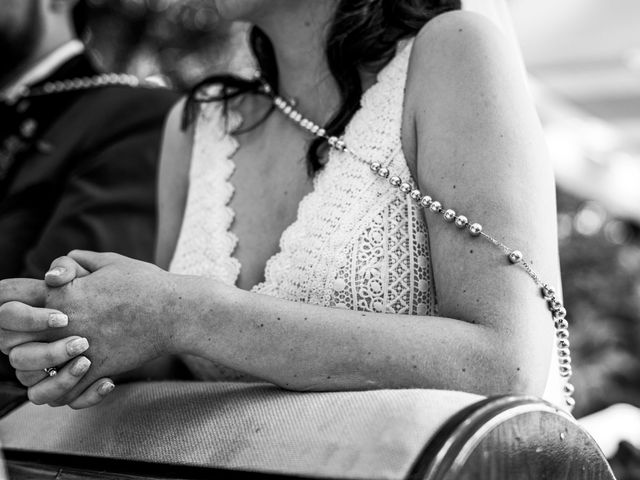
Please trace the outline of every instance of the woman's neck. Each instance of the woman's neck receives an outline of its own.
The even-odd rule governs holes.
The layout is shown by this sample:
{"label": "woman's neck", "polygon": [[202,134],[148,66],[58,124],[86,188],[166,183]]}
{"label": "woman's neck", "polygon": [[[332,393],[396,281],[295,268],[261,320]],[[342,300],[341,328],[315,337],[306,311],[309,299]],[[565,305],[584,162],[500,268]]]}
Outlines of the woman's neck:
{"label": "woman's neck", "polygon": [[268,36],[274,46],[279,74],[279,90],[282,95],[296,99],[298,109],[318,123],[326,123],[337,109],[340,101],[339,91],[329,69],[325,55],[327,33],[333,14],[336,2],[332,0],[316,0],[308,2],[296,1],[288,1],[285,9],[272,9],[255,22]]}

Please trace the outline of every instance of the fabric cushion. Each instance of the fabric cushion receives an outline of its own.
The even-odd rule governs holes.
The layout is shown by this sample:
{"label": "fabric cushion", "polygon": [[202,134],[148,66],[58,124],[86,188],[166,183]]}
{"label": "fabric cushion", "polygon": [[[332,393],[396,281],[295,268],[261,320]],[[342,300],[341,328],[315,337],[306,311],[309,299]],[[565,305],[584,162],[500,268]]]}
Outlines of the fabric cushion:
{"label": "fabric cushion", "polygon": [[286,391],[267,384],[188,382],[151,382],[121,385],[99,406],[81,411],[28,404],[21,407],[0,421],[0,440],[6,449],[93,456],[179,465],[188,465],[295,475],[338,478],[403,479],[428,441],[448,418],[463,408],[483,398],[476,395],[440,390],[389,390],[358,392],[302,393]]}

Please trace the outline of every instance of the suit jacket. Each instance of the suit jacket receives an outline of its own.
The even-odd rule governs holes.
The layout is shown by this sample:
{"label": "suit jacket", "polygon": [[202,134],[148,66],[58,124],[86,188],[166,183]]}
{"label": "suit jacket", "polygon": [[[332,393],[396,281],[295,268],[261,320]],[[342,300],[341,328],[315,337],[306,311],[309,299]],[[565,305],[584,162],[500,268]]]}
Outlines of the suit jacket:
{"label": "suit jacket", "polygon": [[[0,166],[4,162],[4,173],[0,172],[0,279],[20,276],[42,278],[53,259],[75,249],[116,252],[146,261],[152,260],[155,240],[155,218],[157,161],[164,117],[178,96],[164,89],[134,88],[126,86],[106,86],[98,88],[26,98],[11,106],[4,104],[0,105],[0,143],[5,145],[4,157],[0,154]],[[92,76],[98,73],[84,55],[80,55],[70,60],[42,82]],[[6,146],[13,147],[14,155],[7,155]]]}

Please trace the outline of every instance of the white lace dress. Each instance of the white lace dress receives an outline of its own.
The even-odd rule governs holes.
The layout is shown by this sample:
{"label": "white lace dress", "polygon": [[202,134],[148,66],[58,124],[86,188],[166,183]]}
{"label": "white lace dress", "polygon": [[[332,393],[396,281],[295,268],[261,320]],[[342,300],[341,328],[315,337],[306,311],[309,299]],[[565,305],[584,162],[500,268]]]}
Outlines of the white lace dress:
{"label": "white lace dress", "polygon": [[[285,230],[280,241],[280,251],[267,262],[264,281],[253,288],[254,292],[292,301],[352,310],[420,315],[432,315],[438,312],[431,267],[428,230],[422,213],[415,203],[372,173],[368,166],[345,153],[331,150],[328,163],[314,178],[313,190],[300,203],[296,221]],[[171,272],[212,277],[229,284],[236,284],[241,266],[233,254],[238,240],[230,230],[235,215],[229,205],[234,189],[229,181],[234,169],[233,155],[238,146],[231,133],[242,121],[233,111],[225,120],[220,103],[204,105],[197,123],[190,175],[190,185],[183,224],[171,266]],[[406,180],[411,177],[401,146],[401,130],[404,89],[411,47],[409,42],[379,74],[377,82],[363,94],[360,108],[345,131],[345,143],[361,157],[380,164]],[[242,375],[201,359],[191,358],[188,363],[197,375],[205,379],[243,379]]]}

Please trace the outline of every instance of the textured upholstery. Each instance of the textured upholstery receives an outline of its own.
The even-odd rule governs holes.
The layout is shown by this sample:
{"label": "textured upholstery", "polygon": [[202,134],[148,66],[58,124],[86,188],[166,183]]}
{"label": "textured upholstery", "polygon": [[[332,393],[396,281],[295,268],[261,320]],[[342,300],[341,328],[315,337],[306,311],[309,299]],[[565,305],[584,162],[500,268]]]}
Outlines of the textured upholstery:
{"label": "textured upholstery", "polygon": [[61,453],[176,464],[332,478],[404,478],[427,442],[447,419],[461,409],[481,399],[477,396],[458,392],[427,390],[388,390],[364,392],[310,393],[287,392],[267,384],[184,382],[122,384],[100,406],[81,411],[43,406],[25,405],[0,421],[0,440],[7,449]]}

